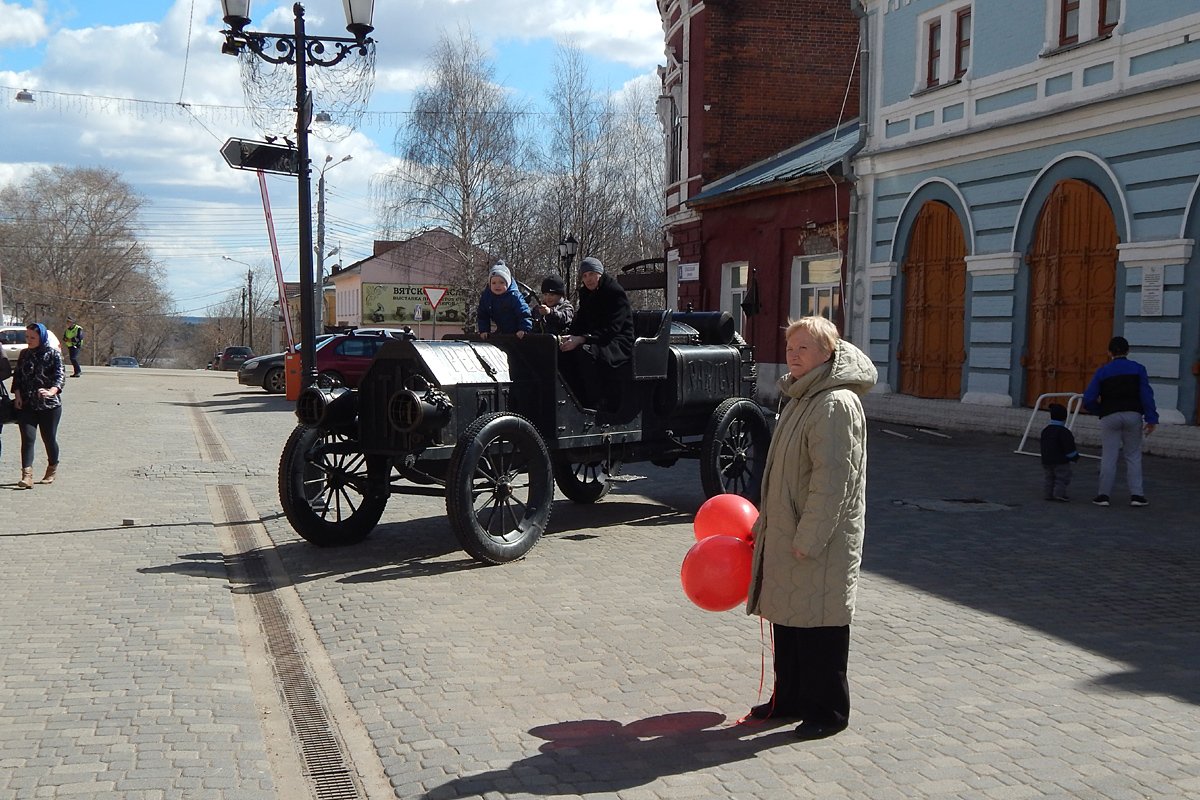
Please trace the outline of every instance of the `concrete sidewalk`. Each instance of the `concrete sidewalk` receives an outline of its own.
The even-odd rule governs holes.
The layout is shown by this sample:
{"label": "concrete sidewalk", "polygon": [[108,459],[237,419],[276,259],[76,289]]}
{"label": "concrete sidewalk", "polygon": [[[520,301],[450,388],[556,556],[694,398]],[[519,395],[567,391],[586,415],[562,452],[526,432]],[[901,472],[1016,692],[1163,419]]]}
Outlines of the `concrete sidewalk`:
{"label": "concrete sidewalk", "polygon": [[[277,456],[294,420],[284,400],[237,386],[231,374],[93,369],[67,386],[61,481],[23,493],[0,485],[0,557],[7,566],[0,614],[0,798],[293,798],[272,772],[288,742],[263,710],[275,689],[256,678],[259,631],[239,623],[239,563],[256,554],[277,561],[287,584],[264,595],[296,594],[293,623],[310,626],[309,657],[324,664],[346,705],[332,713],[365,738],[344,743],[365,776],[376,766],[387,785],[360,780],[362,796],[410,798],[590,798],[968,797],[1186,798],[1200,792],[1200,543],[1193,505],[1200,461],[1146,457],[1148,508],[1091,506],[1097,464],[1081,462],[1068,504],[1042,502],[1037,459],[1012,454],[1015,437],[942,430],[942,437],[893,422],[871,421],[868,536],[850,666],[854,710],[849,731],[824,742],[798,744],[787,726],[734,726],[757,697],[763,661],[758,621],[737,612],[710,614],[688,605],[678,586],[679,563],[692,542],[691,517],[703,499],[695,466],[630,465],[631,479],[594,507],[556,501],[549,534],[523,561],[482,569],[457,549],[440,498],[394,497],[373,536],[356,547],[320,551],[299,539],[280,516],[275,481]],[[270,535],[253,549],[233,546],[210,498],[215,488],[244,495],[251,523]],[[0,484],[17,480],[16,432],[5,426]]]}

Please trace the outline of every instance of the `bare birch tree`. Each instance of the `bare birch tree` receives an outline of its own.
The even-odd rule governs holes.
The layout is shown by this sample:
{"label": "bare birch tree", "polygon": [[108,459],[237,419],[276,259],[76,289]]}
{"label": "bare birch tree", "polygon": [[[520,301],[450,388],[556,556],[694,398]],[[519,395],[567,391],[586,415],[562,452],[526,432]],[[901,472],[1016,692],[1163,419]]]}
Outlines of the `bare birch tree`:
{"label": "bare birch tree", "polygon": [[462,240],[456,256],[461,274],[453,277],[466,285],[483,287],[488,265],[487,253],[495,253],[504,242],[504,224],[511,224],[513,211],[529,177],[524,162],[526,152],[522,132],[525,112],[494,79],[494,67],[476,38],[467,31],[459,30],[455,36],[444,32],[430,56],[430,80],[415,93],[406,123],[396,136],[396,148],[402,163],[383,179],[379,187],[388,233],[441,227]]}

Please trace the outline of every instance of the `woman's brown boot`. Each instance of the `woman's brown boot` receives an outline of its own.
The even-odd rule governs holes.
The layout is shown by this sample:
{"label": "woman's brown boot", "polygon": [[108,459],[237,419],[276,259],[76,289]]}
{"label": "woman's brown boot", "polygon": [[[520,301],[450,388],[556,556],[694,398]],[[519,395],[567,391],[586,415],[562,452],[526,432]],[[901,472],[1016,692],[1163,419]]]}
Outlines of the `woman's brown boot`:
{"label": "woman's brown boot", "polygon": [[22,468],[21,478],[17,485],[22,489],[31,489],[33,486],[33,471],[31,467]]}
{"label": "woman's brown boot", "polygon": [[37,483],[44,484],[52,484],[56,478],[57,464],[48,465],[44,477]]}

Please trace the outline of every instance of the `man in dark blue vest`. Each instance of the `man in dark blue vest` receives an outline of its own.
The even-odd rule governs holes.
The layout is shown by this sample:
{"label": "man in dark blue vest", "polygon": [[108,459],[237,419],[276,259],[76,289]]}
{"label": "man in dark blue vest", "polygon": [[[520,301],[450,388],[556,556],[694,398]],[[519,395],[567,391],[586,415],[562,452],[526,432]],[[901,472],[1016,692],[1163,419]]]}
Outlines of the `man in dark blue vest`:
{"label": "man in dark blue vest", "polygon": [[1117,468],[1118,457],[1123,450],[1126,467],[1126,478],[1131,495],[1130,506],[1143,507],[1149,504],[1144,494],[1141,451],[1143,436],[1152,433],[1159,420],[1146,368],[1138,362],[1128,359],[1129,343],[1123,336],[1112,337],[1108,347],[1111,361],[1098,369],[1084,393],[1083,404],[1088,411],[1099,414],[1102,440],[1102,453],[1098,494],[1092,502],[1100,506],[1108,506]]}

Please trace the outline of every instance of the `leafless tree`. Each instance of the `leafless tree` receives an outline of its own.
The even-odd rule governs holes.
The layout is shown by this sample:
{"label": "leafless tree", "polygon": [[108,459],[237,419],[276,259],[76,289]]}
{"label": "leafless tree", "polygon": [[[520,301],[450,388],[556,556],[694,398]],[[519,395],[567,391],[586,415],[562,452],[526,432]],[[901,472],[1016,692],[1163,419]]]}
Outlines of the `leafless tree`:
{"label": "leafless tree", "polygon": [[[662,255],[662,199],[663,161],[662,134],[655,115],[656,85],[651,79],[632,83],[616,95],[603,91],[593,83],[581,52],[575,46],[560,46],[548,99],[553,112],[551,129],[547,132],[543,163],[545,189],[540,207],[543,247],[555,250],[559,239],[569,232],[579,243],[580,256],[595,255],[613,270],[633,261]],[[569,286],[574,286],[574,274],[564,276]],[[666,302],[664,298],[654,297],[652,303]]]}
{"label": "leafless tree", "polygon": [[[553,78],[548,97],[553,122],[547,131],[543,170],[546,176],[546,190],[543,201],[543,216],[554,240],[546,243],[556,250],[559,238],[568,233],[577,238],[580,256],[593,255],[602,259],[614,252],[621,225],[616,201],[619,191],[616,156],[615,110],[612,101],[592,84],[582,53],[577,47],[563,45],[557,49]],[[574,269],[564,277],[569,288],[575,284]]]}
{"label": "leafless tree", "polygon": [[162,287],[162,274],[136,236],[137,218],[144,202],[113,170],[58,166],[33,172],[26,180],[0,189],[0,256],[4,261],[4,303],[14,316],[27,321],[39,320],[60,333],[70,316],[86,328],[82,360],[104,364],[111,355],[133,355],[153,361],[166,339],[165,333],[144,324],[147,319],[164,318],[171,310],[171,297]]}
{"label": "leafless tree", "polygon": [[458,256],[460,274],[452,277],[466,285],[483,287],[488,265],[480,252],[496,253],[500,246],[510,245],[501,234],[512,221],[514,205],[521,197],[529,176],[525,165],[524,112],[505,89],[494,81],[494,67],[476,38],[469,31],[459,30],[455,36],[444,32],[430,56],[430,80],[415,93],[407,121],[396,137],[396,148],[403,161],[378,184],[387,230],[392,233],[442,227],[462,240]]}

